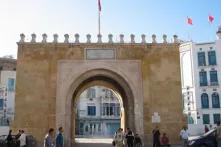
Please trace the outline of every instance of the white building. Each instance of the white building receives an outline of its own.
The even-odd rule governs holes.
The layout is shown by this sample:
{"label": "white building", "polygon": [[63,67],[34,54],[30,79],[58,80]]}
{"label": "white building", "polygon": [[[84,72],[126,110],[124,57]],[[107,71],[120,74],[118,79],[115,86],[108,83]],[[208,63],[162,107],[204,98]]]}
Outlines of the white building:
{"label": "white building", "polygon": [[112,137],[113,135],[120,126],[120,113],[121,111],[120,104],[117,98],[113,93],[112,91],[106,88],[102,87],[95,86],[88,89],[83,92],[80,96],[77,107],[76,134],[82,136],[98,136],[107,137],[111,136]]}
{"label": "white building", "polygon": [[14,114],[15,96],[15,88],[16,70],[16,60],[12,59],[2,58],[0,60],[0,126],[5,125],[9,125],[9,124],[14,118]]}
{"label": "white building", "polygon": [[188,42],[180,45],[180,56],[181,74],[182,90],[184,109],[184,113],[187,115],[189,124],[194,124],[201,125],[210,124],[214,125],[219,121],[221,121],[221,110],[220,106],[221,88],[221,26],[217,33],[217,39],[215,42],[201,43]]}

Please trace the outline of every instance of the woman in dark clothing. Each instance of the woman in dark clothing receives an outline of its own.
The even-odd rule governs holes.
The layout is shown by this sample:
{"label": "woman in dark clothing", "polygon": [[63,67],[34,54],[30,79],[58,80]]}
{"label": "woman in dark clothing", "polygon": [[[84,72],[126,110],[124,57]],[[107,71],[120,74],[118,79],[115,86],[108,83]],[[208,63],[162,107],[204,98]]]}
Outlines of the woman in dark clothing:
{"label": "woman in dark clothing", "polygon": [[132,131],[129,131],[127,135],[126,134],[127,143],[128,147],[133,147],[134,139],[134,135],[133,137]]}
{"label": "woman in dark clothing", "polygon": [[160,132],[158,126],[156,126],[156,128],[152,131],[153,137],[153,147],[160,147]]}
{"label": "woman in dark clothing", "polygon": [[12,133],[11,135],[12,131],[13,130],[10,130],[8,135],[6,139],[7,141],[7,147],[12,147],[13,138],[12,137]]}

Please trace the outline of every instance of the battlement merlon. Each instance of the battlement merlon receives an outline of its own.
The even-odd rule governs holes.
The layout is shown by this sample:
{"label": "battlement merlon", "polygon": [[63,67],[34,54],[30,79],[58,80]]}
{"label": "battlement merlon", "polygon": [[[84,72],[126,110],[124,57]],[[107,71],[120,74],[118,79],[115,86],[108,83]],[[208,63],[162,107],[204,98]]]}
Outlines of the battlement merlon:
{"label": "battlement merlon", "polygon": [[[123,34],[120,34],[119,37],[120,40],[115,42],[113,40],[113,35],[111,34],[108,35],[108,40],[107,42],[103,42],[102,39],[102,35],[100,34],[97,35],[97,42],[92,42],[91,40],[91,36],[92,35],[88,34],[86,36],[86,42],[81,42],[84,43],[88,43],[86,44],[92,43],[96,43],[100,44],[104,43],[111,44],[117,43],[124,44],[148,44],[148,42],[146,40],[146,35],[144,34],[141,35],[141,42],[136,42],[135,39],[135,35],[133,34],[130,35],[130,40],[129,42],[125,42]],[[63,42],[59,42],[58,39],[58,34],[54,34],[53,37],[53,41],[49,42],[48,42],[47,37],[48,37],[46,33],[42,34],[42,40],[43,41],[39,42],[36,41],[37,35],[33,33],[32,35],[31,33],[31,38],[30,42],[28,42],[25,40],[25,36],[22,32],[22,34],[20,34],[20,40],[18,43],[18,44],[29,43],[65,43],[72,43],[77,44],[81,43],[80,40],[80,35],[76,33],[74,36],[74,38],[75,38],[73,42],[69,41],[69,34],[65,34],[64,36],[64,40]],[[179,40],[177,35],[174,35],[172,41],[170,42],[168,42],[167,37],[168,36],[164,34],[162,38],[163,42],[160,42],[164,44],[173,43],[177,44],[180,43],[180,40]],[[157,38],[155,34],[153,34],[152,37],[152,42],[149,42],[149,44],[157,44]]]}

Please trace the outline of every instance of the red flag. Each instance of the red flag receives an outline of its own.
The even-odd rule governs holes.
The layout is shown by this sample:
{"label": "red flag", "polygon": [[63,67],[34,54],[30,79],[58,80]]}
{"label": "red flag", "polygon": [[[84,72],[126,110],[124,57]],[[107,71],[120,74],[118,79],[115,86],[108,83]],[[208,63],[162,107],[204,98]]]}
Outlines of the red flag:
{"label": "red flag", "polygon": [[211,23],[213,23],[214,19],[215,18],[211,15],[208,16],[208,21]]}
{"label": "red flag", "polygon": [[101,4],[100,0],[98,0],[98,6],[100,13],[101,11]]}
{"label": "red flag", "polygon": [[187,22],[189,25],[193,25],[193,22],[191,18],[187,17]]}

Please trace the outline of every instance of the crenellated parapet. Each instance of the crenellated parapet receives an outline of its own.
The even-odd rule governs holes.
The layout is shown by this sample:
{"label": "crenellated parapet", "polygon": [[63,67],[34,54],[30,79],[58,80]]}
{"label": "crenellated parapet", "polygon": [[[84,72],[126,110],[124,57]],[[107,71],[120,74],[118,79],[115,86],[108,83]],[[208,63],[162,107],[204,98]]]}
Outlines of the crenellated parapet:
{"label": "crenellated parapet", "polygon": [[[38,42],[36,41],[37,35],[33,33],[31,36],[30,43],[66,43],[73,43],[77,44],[82,43],[88,43],[86,44],[93,43],[99,43],[97,44],[105,43],[114,44],[112,43],[129,44],[144,44],[153,43],[151,44],[161,43],[165,44],[170,43],[179,43],[179,40],[177,35],[174,35],[172,40],[174,41],[169,42],[167,38],[167,35],[163,34],[162,39],[163,40],[157,41],[157,36],[154,34],[151,36],[153,41],[149,42],[145,39],[147,38],[145,34],[142,34],[140,40],[142,41],[136,42],[135,38],[137,37],[133,34],[130,35],[130,39],[129,41],[125,41],[124,39],[124,35],[122,34],[119,35],[119,39],[116,40],[120,40],[115,42],[113,39],[113,34],[109,34],[108,36],[108,40],[105,42],[103,42],[101,33],[97,35],[97,41],[93,42],[91,40],[92,36],[89,34],[86,35],[86,41],[84,42],[80,42],[80,36],[77,32],[74,36],[74,37],[73,41],[70,41],[70,39],[69,34],[65,34],[64,37],[63,42],[59,42],[58,39],[59,38],[58,34],[54,34],[53,36],[53,40],[50,42],[48,42],[48,37],[46,33],[42,34],[42,38],[41,42]],[[27,42],[27,43],[29,42],[25,41],[25,36],[24,34],[20,34],[20,39],[19,43],[23,43]]]}

